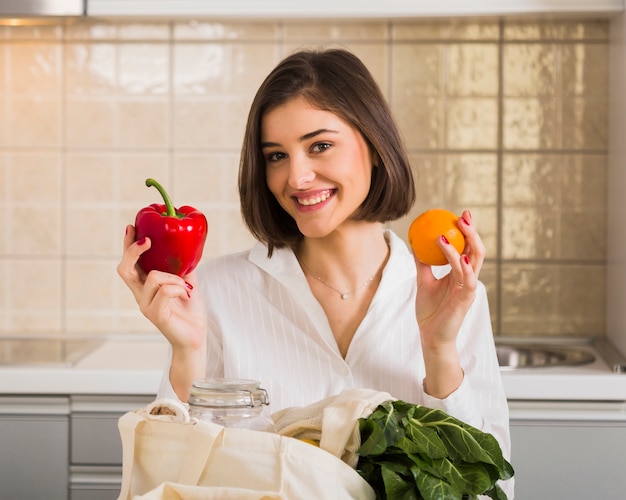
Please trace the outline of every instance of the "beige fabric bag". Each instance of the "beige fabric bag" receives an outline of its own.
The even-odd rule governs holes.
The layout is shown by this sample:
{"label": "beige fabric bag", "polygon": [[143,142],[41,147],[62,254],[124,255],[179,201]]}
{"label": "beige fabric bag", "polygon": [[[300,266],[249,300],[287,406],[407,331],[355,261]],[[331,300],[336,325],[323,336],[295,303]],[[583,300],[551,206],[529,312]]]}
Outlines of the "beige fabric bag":
{"label": "beige fabric bag", "polygon": [[396,399],[387,393],[363,388],[346,389],[337,395],[331,396],[308,406],[287,408],[272,414],[277,433],[281,435],[319,442],[319,447],[339,458],[355,469],[358,462],[357,452],[361,444],[358,419],[369,417],[376,407],[384,402]]}
{"label": "beige fabric bag", "polygon": [[272,433],[223,427],[209,422],[189,420],[188,415],[151,415],[147,408],[124,414],[118,422],[123,448],[123,478],[119,500],[142,499],[164,499],[191,498],[253,500],[269,499],[300,500],[321,499],[346,500],[351,499],[366,500],[375,498],[374,491],[356,471],[338,458],[327,452],[300,440]]}

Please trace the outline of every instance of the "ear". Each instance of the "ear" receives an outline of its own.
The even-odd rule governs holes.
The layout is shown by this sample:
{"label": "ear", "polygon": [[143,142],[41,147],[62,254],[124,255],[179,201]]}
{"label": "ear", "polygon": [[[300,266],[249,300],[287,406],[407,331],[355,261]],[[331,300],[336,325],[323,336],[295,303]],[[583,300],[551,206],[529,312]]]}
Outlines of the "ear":
{"label": "ear", "polygon": [[374,168],[378,168],[381,164],[382,162],[377,152],[375,151],[371,151],[370,154],[371,163],[373,167]]}

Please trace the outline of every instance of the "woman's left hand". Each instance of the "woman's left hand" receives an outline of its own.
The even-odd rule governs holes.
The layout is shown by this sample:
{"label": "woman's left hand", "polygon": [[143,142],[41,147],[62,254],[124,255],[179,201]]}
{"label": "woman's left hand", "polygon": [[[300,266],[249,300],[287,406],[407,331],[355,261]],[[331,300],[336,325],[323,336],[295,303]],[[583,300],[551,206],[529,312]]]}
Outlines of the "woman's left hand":
{"label": "woman's left hand", "polygon": [[[465,237],[465,248],[460,255],[452,245],[440,237],[438,244],[446,256],[451,267],[450,273],[440,279],[433,276],[432,267],[416,260],[418,289],[416,301],[416,317],[420,329],[428,379],[437,379],[441,374],[445,375],[451,366],[458,366],[458,355],[456,349],[456,339],[465,316],[474,300],[479,275],[485,256],[485,248],[472,222],[471,213],[466,210],[456,223]],[[452,382],[443,386],[454,386],[456,382]],[[429,384],[430,389],[440,384]],[[429,366],[433,376],[429,376]],[[448,392],[436,390],[435,392]]]}

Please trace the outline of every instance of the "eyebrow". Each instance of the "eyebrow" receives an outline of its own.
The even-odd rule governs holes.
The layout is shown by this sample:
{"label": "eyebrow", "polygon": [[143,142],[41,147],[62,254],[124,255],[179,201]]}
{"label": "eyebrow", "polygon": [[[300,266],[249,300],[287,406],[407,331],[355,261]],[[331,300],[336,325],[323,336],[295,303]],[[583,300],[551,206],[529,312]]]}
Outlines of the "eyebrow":
{"label": "eyebrow", "polygon": [[[330,129],[320,129],[307,133],[298,138],[299,142],[305,141],[315,137],[323,133],[339,133],[338,131]],[[261,148],[277,147],[281,144],[267,141],[261,143]]]}

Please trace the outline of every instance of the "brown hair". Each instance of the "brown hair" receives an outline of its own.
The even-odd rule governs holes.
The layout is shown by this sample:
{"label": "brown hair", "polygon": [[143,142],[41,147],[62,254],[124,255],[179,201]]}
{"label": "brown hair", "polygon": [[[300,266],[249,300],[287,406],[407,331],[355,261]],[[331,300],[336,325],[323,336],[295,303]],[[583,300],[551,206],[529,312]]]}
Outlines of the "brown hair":
{"label": "brown hair", "polygon": [[268,188],[266,181],[266,168],[261,146],[261,122],[265,113],[295,97],[303,97],[316,108],[334,113],[358,130],[368,145],[375,163],[372,174],[370,191],[355,217],[359,220],[386,222],[404,216],[410,209],[416,197],[412,174],[405,147],[390,110],[378,86],[368,70],[356,56],[342,49],[329,49],[321,51],[310,50],[297,52],[284,59],[267,77],[260,87],[251,106],[244,137],[239,170],[239,189],[242,214],[245,222],[251,232],[258,240],[267,243],[269,257],[275,248],[292,247],[303,238],[294,220],[280,205]]}

